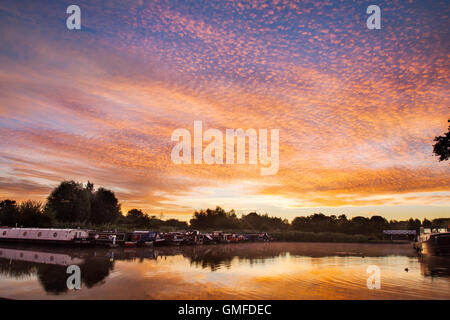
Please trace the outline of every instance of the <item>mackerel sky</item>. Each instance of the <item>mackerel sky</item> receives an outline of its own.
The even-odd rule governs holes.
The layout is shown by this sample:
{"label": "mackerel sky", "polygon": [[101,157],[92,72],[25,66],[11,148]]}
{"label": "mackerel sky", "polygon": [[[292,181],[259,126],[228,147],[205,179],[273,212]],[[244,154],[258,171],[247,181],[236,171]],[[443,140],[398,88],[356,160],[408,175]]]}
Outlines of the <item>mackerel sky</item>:
{"label": "mackerel sky", "polygon": [[[124,212],[135,207],[155,215],[189,219],[193,211],[218,205],[242,213],[253,211],[288,218],[317,212],[355,216],[382,215],[390,219],[450,217],[450,166],[432,155],[433,138],[447,130],[450,113],[449,60],[449,1],[211,1],[1,1],[0,8],[0,198],[43,200],[61,180],[90,181],[115,191]],[[179,127],[193,131],[194,120],[201,120],[205,128],[280,129],[280,168],[275,176],[261,176],[259,165],[174,165],[169,157],[172,149],[171,133]],[[81,30],[67,30],[66,9],[71,3],[81,7]],[[368,30],[366,8],[372,4],[380,6],[382,13],[381,30]]]}

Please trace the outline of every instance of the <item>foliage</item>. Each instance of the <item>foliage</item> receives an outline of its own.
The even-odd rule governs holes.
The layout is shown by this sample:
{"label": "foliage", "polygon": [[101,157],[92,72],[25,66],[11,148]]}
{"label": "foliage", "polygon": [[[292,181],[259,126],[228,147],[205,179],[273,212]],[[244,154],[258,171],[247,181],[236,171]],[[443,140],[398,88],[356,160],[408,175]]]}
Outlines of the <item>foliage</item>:
{"label": "foliage", "polygon": [[[449,160],[450,156],[450,125],[448,129],[449,131],[442,136],[438,136],[434,138],[435,143],[436,142],[433,146],[433,153],[437,156],[439,157],[439,161],[442,161]],[[450,122],[450,119],[447,121]]]}
{"label": "foliage", "polygon": [[112,191],[102,188],[101,187],[90,196],[91,202],[91,214],[90,219],[94,224],[109,223],[113,223],[121,216],[120,206],[117,199]]}
{"label": "foliage", "polygon": [[51,193],[48,197],[45,209],[46,213],[54,216],[57,221],[85,221],[90,219],[91,211],[91,202],[90,195],[92,191],[84,188],[82,184],[72,181],[62,181]]}
{"label": "foliage", "polygon": [[0,202],[0,225],[9,226],[13,226],[17,223],[19,223],[19,212],[18,207],[16,203],[16,201],[7,199]]}
{"label": "foliage", "polygon": [[239,222],[234,210],[227,212],[220,207],[216,207],[216,209],[211,209],[195,211],[194,216],[190,221],[190,226],[195,229],[216,228],[225,228],[227,229],[240,228]]}
{"label": "foliage", "polygon": [[289,229],[289,223],[286,219],[282,219],[277,217],[269,217],[268,214],[260,215],[255,212],[252,212],[247,215],[243,215],[240,221],[239,225],[243,228],[253,230],[263,231],[278,230],[285,230]]}
{"label": "foliage", "polygon": [[15,225],[27,227],[44,227],[52,225],[52,218],[44,213],[42,209],[42,203],[40,202],[30,200],[22,202],[17,206],[16,201],[10,200],[4,200],[0,202],[0,224],[7,226],[15,226]]}
{"label": "foliage", "polygon": [[42,203],[40,202],[28,200],[23,202],[19,205],[19,216],[20,216],[19,220],[21,225],[25,227],[45,227],[51,225],[51,218],[43,213],[42,208]]}

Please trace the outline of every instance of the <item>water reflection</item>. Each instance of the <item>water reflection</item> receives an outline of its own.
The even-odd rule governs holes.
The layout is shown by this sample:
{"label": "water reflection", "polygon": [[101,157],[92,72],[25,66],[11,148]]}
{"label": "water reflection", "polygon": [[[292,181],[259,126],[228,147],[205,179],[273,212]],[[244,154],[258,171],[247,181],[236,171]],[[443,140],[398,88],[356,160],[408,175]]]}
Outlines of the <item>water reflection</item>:
{"label": "water reflection", "polygon": [[44,248],[24,249],[19,249],[12,247],[0,247],[0,276],[4,276],[18,278],[29,278],[33,275],[36,275],[39,282],[46,292],[56,294],[67,292],[67,287],[66,282],[68,275],[66,272],[69,265],[78,265],[81,270],[81,281],[88,289],[104,280],[114,268],[114,261],[103,255],[97,256],[95,252],[86,252],[74,250],[67,251],[55,249],[51,251]]}
{"label": "water reflection", "polygon": [[417,258],[420,260],[421,272],[425,277],[443,277],[450,278],[450,257],[432,256],[430,257],[425,256]]}
{"label": "water reflection", "polygon": [[[26,283],[28,288],[38,283],[46,294],[63,296],[70,293],[74,297],[86,297],[81,294],[68,291],[66,284],[67,276],[67,266],[74,264],[80,266],[82,286],[85,291],[94,288],[100,288],[100,292],[109,294],[113,298],[167,298],[193,298],[192,292],[198,294],[195,298],[274,298],[272,291],[283,291],[281,298],[293,299],[324,298],[363,298],[356,292],[365,289],[365,266],[370,263],[381,264],[385,271],[385,277],[394,281],[391,289],[388,285],[383,295],[377,294],[373,298],[398,298],[400,293],[392,289],[403,286],[420,287],[415,291],[410,290],[410,298],[426,297],[438,287],[420,280],[427,278],[441,278],[447,281],[450,277],[450,259],[446,257],[417,257],[412,247],[405,245],[279,243],[250,243],[248,244],[175,247],[102,249],[96,248],[54,248],[33,246],[21,247],[2,244],[0,248],[0,297],[41,298],[40,292],[26,294],[19,292],[19,284]],[[124,277],[127,283],[133,282],[137,288],[133,297],[115,289],[114,283],[119,284]],[[443,287],[450,299],[450,285],[441,282],[439,289],[441,293]],[[293,287],[292,292],[279,288],[280,284]],[[13,280],[15,284],[2,287],[1,282]],[[411,267],[409,275],[403,271],[403,264]],[[197,286],[194,292],[189,285],[194,282]],[[314,288],[321,290],[313,293]],[[413,273],[416,265],[417,274]]]}

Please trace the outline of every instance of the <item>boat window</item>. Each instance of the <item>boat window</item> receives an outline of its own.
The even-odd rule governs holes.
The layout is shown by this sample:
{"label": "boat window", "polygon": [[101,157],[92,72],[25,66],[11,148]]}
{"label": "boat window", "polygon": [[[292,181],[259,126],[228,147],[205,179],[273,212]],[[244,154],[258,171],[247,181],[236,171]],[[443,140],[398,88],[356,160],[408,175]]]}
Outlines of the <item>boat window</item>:
{"label": "boat window", "polygon": [[38,237],[41,237],[42,233],[43,232],[38,232]]}
{"label": "boat window", "polygon": [[56,239],[57,235],[57,233],[56,231],[53,235],[53,237],[55,237]]}
{"label": "boat window", "polygon": [[26,236],[27,234],[27,232],[25,232],[24,231],[23,236]]}
{"label": "boat window", "polygon": [[5,236],[7,232],[5,230],[3,233],[3,236]]}

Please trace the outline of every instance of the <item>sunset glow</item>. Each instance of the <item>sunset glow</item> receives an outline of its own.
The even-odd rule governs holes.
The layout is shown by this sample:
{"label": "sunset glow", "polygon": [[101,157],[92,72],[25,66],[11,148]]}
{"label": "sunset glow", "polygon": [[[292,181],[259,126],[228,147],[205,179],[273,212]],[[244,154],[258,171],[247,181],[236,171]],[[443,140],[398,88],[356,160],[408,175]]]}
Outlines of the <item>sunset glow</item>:
{"label": "sunset glow", "polygon": [[[54,1],[1,1],[0,9],[0,198],[45,200],[51,190],[64,180],[89,181],[115,191],[125,214],[130,208],[139,208],[150,214],[187,220],[195,210],[218,206],[241,213],[255,211],[289,219],[318,212],[354,216],[381,215],[389,219],[450,217],[450,166],[432,155],[433,138],[447,130],[450,111],[448,1],[376,1],[383,10],[382,30],[367,30],[366,3],[357,4],[347,1],[142,1],[75,1],[82,11],[82,30],[68,31],[65,24],[67,3]],[[279,170],[275,175],[261,176],[259,165],[237,164],[173,164],[171,133],[178,128],[193,130],[193,121],[202,121],[203,129],[250,128],[279,129]]]}

